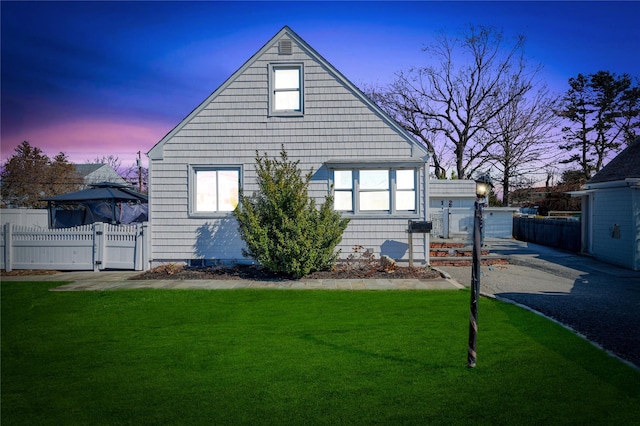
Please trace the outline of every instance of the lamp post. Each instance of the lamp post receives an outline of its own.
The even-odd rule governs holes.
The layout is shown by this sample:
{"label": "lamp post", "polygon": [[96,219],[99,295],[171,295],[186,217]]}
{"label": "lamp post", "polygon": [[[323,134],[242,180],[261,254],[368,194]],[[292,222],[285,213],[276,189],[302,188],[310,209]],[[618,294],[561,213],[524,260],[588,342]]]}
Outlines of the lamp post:
{"label": "lamp post", "polygon": [[476,347],[478,304],[478,300],[480,289],[480,272],[481,256],[483,209],[487,204],[487,197],[490,190],[493,186],[491,178],[488,174],[476,179],[476,194],[477,198],[475,202],[474,217],[472,263],[471,290],[470,313],[469,335],[468,346],[468,367],[473,368],[476,364]]}

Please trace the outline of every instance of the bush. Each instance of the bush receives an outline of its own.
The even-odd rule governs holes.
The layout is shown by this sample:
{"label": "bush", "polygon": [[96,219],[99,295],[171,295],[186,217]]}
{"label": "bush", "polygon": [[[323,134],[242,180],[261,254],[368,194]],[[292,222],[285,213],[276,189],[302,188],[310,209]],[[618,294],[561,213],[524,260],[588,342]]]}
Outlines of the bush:
{"label": "bush", "polygon": [[298,278],[315,271],[330,269],[339,254],[335,250],[349,221],[333,210],[333,197],[328,195],[321,206],[317,207],[315,202],[308,194],[308,187],[313,173],[313,169],[303,177],[298,167],[299,161],[290,161],[283,146],[279,159],[270,159],[266,153],[261,158],[256,150],[256,163],[259,189],[249,198],[241,191],[240,202],[234,212],[239,224],[239,232],[247,247],[243,252],[244,256],[253,258],[262,266],[274,272],[286,274]]}

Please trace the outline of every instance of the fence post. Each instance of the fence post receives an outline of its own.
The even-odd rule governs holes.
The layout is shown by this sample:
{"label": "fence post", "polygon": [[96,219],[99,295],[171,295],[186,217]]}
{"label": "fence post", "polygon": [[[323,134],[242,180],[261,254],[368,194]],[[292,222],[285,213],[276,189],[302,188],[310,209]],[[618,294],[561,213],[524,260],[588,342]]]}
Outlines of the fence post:
{"label": "fence post", "polygon": [[447,239],[449,238],[450,228],[450,212],[449,208],[443,208],[442,213],[442,224],[443,238]]}
{"label": "fence post", "polygon": [[104,236],[105,228],[105,224],[101,222],[93,223],[94,256],[94,271],[96,272],[103,268],[105,252],[105,234]]}
{"label": "fence post", "polygon": [[142,270],[142,265],[143,245],[144,241],[143,232],[143,228],[142,224],[138,223],[135,226],[136,231],[135,232],[135,237],[134,260],[134,270],[138,271]]}
{"label": "fence post", "polygon": [[4,226],[4,232],[5,244],[4,251],[3,256],[4,254],[5,272],[12,272],[12,249],[13,251],[12,244],[13,240],[12,235],[12,223],[8,222]]}
{"label": "fence post", "polygon": [[150,265],[149,265],[151,253],[151,236],[150,232],[149,222],[143,222],[142,225],[142,270],[148,270]]}

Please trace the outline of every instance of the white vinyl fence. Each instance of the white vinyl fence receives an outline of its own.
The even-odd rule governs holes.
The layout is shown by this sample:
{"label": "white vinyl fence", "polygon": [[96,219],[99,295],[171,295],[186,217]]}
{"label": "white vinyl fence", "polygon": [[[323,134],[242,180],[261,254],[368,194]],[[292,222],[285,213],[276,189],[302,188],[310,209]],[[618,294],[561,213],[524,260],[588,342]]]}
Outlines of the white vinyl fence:
{"label": "white vinyl fence", "polygon": [[[431,235],[437,238],[447,238],[470,239],[472,236],[474,207],[470,208],[454,208],[432,209],[430,212],[430,219],[433,224]],[[502,207],[486,207],[483,212],[485,236],[489,238],[512,238],[513,216],[518,208]]]}
{"label": "white vinyl fence", "polygon": [[88,270],[120,269],[137,270],[147,269],[149,253],[148,224],[144,223],[135,225],[113,225],[105,223],[97,223],[72,228],[50,229],[17,225],[5,222],[0,237],[1,252],[0,267],[8,272],[15,269]]}
{"label": "white vinyl fence", "polygon": [[444,231],[443,212],[442,210],[434,210],[436,211],[431,211],[430,215],[430,219],[432,223],[432,227],[431,234],[432,237],[440,238],[444,238],[445,234]]}
{"label": "white vinyl fence", "polygon": [[49,224],[48,213],[48,209],[37,209],[17,208],[13,209],[5,208],[0,208],[0,223],[3,224],[8,222],[17,225],[30,226],[34,226],[42,228],[48,228]]}
{"label": "white vinyl fence", "polygon": [[432,209],[430,212],[430,219],[433,223],[432,236],[448,239],[449,238],[470,238],[473,225],[473,208],[444,208],[438,210]]}

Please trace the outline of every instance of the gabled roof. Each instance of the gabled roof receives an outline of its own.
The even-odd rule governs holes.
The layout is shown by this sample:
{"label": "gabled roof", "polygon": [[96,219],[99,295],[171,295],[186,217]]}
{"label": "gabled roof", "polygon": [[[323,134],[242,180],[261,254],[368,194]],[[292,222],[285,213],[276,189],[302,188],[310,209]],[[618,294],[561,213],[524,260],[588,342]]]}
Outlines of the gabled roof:
{"label": "gabled roof", "polygon": [[621,152],[604,167],[598,172],[586,183],[587,185],[597,183],[620,181],[631,178],[640,178],[640,136],[626,148]]}
{"label": "gabled roof", "polygon": [[376,104],[365,95],[339,71],[326,60],[288,26],[285,26],[234,73],[206,99],[155,145],[147,152],[147,156],[152,159],[161,159],[162,155],[163,145],[204,109],[208,105],[222,92],[251,66],[259,58],[281,38],[286,36],[291,39],[312,58],[320,64],[339,81],[347,87],[350,91],[373,111],[388,125],[392,128],[411,145],[417,148],[423,157],[429,156],[427,149],[423,146],[394,120],[388,115]]}
{"label": "gabled roof", "polygon": [[74,164],[75,170],[81,177],[84,177],[98,170],[104,166],[106,165],[103,163],[96,163],[94,164]]}
{"label": "gabled roof", "polygon": [[110,165],[103,163],[94,163],[92,164],[74,164],[75,172],[84,179],[84,184],[87,185],[93,184],[105,181],[121,184],[126,184],[126,182]]}

